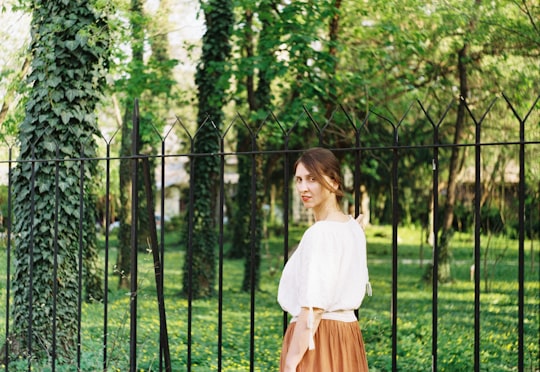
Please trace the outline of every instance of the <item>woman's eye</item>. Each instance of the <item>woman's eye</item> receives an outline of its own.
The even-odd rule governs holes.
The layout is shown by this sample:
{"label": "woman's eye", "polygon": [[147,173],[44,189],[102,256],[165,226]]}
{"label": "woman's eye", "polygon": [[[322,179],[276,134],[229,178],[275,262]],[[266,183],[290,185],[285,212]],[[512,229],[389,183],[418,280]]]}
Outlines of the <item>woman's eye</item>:
{"label": "woman's eye", "polygon": [[307,177],[304,179],[300,178],[296,178],[294,182],[298,184],[301,183],[305,181],[306,182],[314,183],[315,182],[319,182],[313,177]]}

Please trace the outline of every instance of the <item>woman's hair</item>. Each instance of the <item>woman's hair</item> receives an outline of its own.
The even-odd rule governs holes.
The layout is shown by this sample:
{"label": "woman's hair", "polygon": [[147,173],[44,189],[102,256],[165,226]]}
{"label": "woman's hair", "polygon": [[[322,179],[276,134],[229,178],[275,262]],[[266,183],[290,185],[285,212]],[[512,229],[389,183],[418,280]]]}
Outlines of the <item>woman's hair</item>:
{"label": "woman's hair", "polygon": [[[337,201],[340,202],[344,195],[341,172],[341,168],[338,160],[334,154],[330,150],[318,147],[315,147],[307,150],[299,157],[294,166],[294,172],[299,164],[302,163],[315,179],[324,187],[332,191],[336,194]],[[333,180],[338,185],[337,189],[333,188],[323,176],[326,176]]]}

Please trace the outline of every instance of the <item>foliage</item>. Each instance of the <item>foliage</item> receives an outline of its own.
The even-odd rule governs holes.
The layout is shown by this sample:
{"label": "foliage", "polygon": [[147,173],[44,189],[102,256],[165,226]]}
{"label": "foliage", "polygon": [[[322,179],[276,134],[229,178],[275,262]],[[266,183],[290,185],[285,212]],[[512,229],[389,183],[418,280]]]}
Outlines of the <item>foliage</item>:
{"label": "foliage", "polygon": [[[33,14],[31,51],[33,55],[31,73],[27,81],[33,88],[29,94],[24,122],[19,126],[20,163],[13,173],[14,209],[14,235],[19,237],[16,242],[13,288],[14,297],[13,308],[14,331],[12,351],[24,356],[31,348],[38,358],[46,355],[53,342],[51,315],[56,308],[56,330],[59,355],[69,359],[74,357],[77,323],[77,305],[80,294],[77,279],[79,249],[84,251],[84,257],[96,257],[95,246],[94,185],[93,180],[96,170],[95,162],[69,160],[78,158],[89,159],[95,157],[96,146],[93,136],[98,133],[94,110],[102,92],[108,57],[108,34],[105,9],[100,1],[59,1],[35,1],[27,5]],[[86,266],[88,296],[100,299],[101,295],[99,274],[92,265]],[[31,314],[32,340],[26,337]],[[81,200],[81,188],[86,196]],[[31,312],[32,307],[41,310]]]}
{"label": "foliage", "polygon": [[[330,122],[333,126],[332,135],[327,131],[324,143],[338,147],[347,147],[352,134],[345,117],[328,115],[325,104],[343,105],[356,123],[363,126],[361,138],[362,146],[390,146],[394,137],[393,127],[419,98],[435,122],[429,123],[415,106],[409,118],[401,125],[399,136],[401,143],[423,143],[432,140],[432,127],[442,119],[449,104],[455,102],[439,129],[439,141],[444,144],[453,140],[459,92],[458,60],[457,55],[464,43],[471,46],[470,55],[462,59],[468,66],[469,91],[466,95],[471,101],[471,108],[485,107],[484,103],[502,91],[515,91],[515,104],[521,106],[530,103],[536,92],[530,83],[538,80],[538,70],[530,67],[538,65],[537,29],[533,20],[538,18],[538,9],[533,2],[525,1],[520,5],[506,0],[483,3],[407,1],[375,1],[369,3],[353,1],[331,2],[290,2],[277,7],[267,14],[274,24],[263,39],[264,25],[260,10],[253,13],[254,23],[239,22],[235,74],[238,87],[235,97],[242,110],[249,101],[249,90],[244,87],[246,79],[255,78],[256,71],[264,71],[272,83],[269,95],[273,98],[269,109],[276,111],[281,124],[288,130],[294,123],[298,129],[286,141],[290,149],[317,142],[316,132]],[[374,201],[379,199],[384,207],[388,201],[385,182],[391,178],[384,164],[391,164],[391,153],[385,152],[371,152],[362,158],[362,179]],[[422,157],[409,156],[400,166],[404,174],[415,175],[399,185],[406,195],[430,197],[426,184],[430,178],[431,151],[425,151]],[[263,127],[264,137],[277,148],[285,143],[284,133],[273,125]],[[240,54],[247,33],[261,49],[251,55]],[[427,212],[410,211],[402,204],[405,220],[417,221]],[[316,118],[317,127],[315,131],[309,120],[299,120],[302,105]],[[474,132],[473,121],[467,118],[463,138],[469,138]],[[447,173],[449,157],[441,156],[439,169],[443,175]],[[387,223],[389,214],[381,208],[373,211],[376,217]],[[337,18],[340,32],[333,36],[331,26]],[[238,9],[252,9],[239,2]]]}
{"label": "foliage", "polygon": [[30,19],[26,13],[18,7],[15,1],[6,1],[0,8],[0,22],[3,26],[0,32],[0,42],[4,45],[9,45],[2,54],[0,72],[0,141],[6,143],[12,143],[17,134],[18,125],[24,118],[24,103],[26,99],[28,88],[25,84],[26,76],[28,73],[30,62],[28,57],[29,55],[27,48],[30,35],[22,30],[27,30]]}

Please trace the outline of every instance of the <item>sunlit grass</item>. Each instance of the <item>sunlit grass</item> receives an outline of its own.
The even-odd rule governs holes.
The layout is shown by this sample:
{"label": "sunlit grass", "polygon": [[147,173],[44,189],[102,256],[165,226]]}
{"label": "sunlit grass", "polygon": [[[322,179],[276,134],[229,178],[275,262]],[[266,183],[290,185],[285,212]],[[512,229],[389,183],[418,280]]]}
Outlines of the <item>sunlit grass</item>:
{"label": "sunlit grass", "polygon": [[[218,350],[219,314],[219,297],[193,301],[191,308],[191,367],[193,371],[214,371],[218,369],[220,351],[222,371],[248,371],[252,358],[255,371],[277,371],[283,328],[283,315],[276,300],[278,282],[282,265],[283,241],[282,236],[275,236],[265,244],[262,259],[260,288],[255,294],[255,323],[251,324],[252,294],[241,291],[244,260],[224,260],[223,267],[221,350]],[[517,328],[518,310],[518,291],[517,242],[493,237],[485,266],[481,267],[481,317],[481,370],[511,371],[516,369],[518,340]],[[423,232],[419,229],[400,228],[398,232],[398,290],[397,309],[397,361],[399,369],[405,371],[431,371],[432,355],[432,285],[421,280],[431,260],[431,248],[422,241]],[[452,243],[454,262],[452,268],[453,284],[439,285],[437,302],[438,371],[471,371],[474,363],[474,303],[475,283],[469,279],[474,239],[467,234],[456,234]],[[390,228],[378,226],[367,229],[368,243],[368,257],[373,296],[365,299],[359,314],[371,371],[389,371],[392,365],[392,314],[391,303],[392,281],[392,234]],[[164,267],[165,302],[170,352],[174,371],[186,370],[188,361],[188,301],[181,295],[184,252],[175,233],[167,236]],[[160,325],[152,256],[142,252],[139,257],[137,308],[137,366],[139,371],[159,371],[159,337]],[[107,306],[107,365],[109,371],[125,371],[129,369],[130,345],[130,293],[117,288],[118,279],[114,274],[115,248],[110,249],[109,302]],[[525,315],[525,370],[536,367],[539,358],[538,343],[539,316],[538,248],[532,269],[530,251],[526,249]],[[100,303],[83,304],[81,370],[100,370],[103,363],[103,345],[104,305]],[[294,229],[289,244],[294,246],[302,229]],[[9,370],[27,370],[27,364],[20,363]],[[0,308],[0,324],[5,325],[5,315]],[[5,262],[5,251],[1,251],[0,262]],[[0,294],[5,299],[6,291],[3,285]],[[484,278],[488,279],[489,291],[486,291]],[[250,338],[253,331],[253,351]]]}

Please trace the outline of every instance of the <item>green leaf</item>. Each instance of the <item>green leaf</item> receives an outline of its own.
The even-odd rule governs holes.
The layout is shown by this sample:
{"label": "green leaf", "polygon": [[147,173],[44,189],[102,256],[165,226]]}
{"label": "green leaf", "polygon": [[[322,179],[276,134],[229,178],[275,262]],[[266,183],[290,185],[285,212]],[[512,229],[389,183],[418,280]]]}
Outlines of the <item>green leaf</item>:
{"label": "green leaf", "polygon": [[37,184],[38,190],[41,193],[45,193],[49,191],[50,189],[50,184],[49,184],[45,182],[40,182]]}
{"label": "green leaf", "polygon": [[70,187],[70,185],[68,183],[64,182],[59,182],[58,186],[59,188],[62,192],[66,192]]}
{"label": "green leaf", "polygon": [[71,102],[79,95],[79,91],[75,89],[68,89],[66,92],[66,98],[67,98],[69,102]]}
{"label": "green leaf", "polygon": [[43,141],[42,146],[47,150],[51,152],[55,152],[56,150],[56,143],[51,141],[45,140],[47,141]]}
{"label": "green leaf", "polygon": [[[61,207],[61,208],[66,214],[74,216],[78,216],[78,207],[74,207],[71,205],[63,204]],[[67,189],[68,188],[64,189],[67,190]]]}
{"label": "green leaf", "polygon": [[62,123],[65,125],[69,124],[70,120],[73,116],[71,112],[66,110],[63,110],[61,114]]}
{"label": "green leaf", "polygon": [[[70,155],[74,154],[74,148],[71,144],[67,143],[63,143],[60,147],[60,150],[63,154]],[[73,162],[68,162],[68,164],[71,163],[75,163]]]}
{"label": "green leaf", "polygon": [[54,102],[58,102],[62,100],[64,98],[64,94],[62,90],[53,90],[50,96],[52,101]]}
{"label": "green leaf", "polygon": [[73,52],[74,51],[76,50],[79,45],[78,40],[67,40],[65,44],[67,49]]}
{"label": "green leaf", "polygon": [[48,86],[54,88],[58,86],[62,81],[61,77],[57,76],[50,77],[47,83]]}
{"label": "green leaf", "polygon": [[48,113],[43,113],[45,114],[40,114],[38,118],[39,122],[42,123],[46,122],[50,116],[50,114]]}

